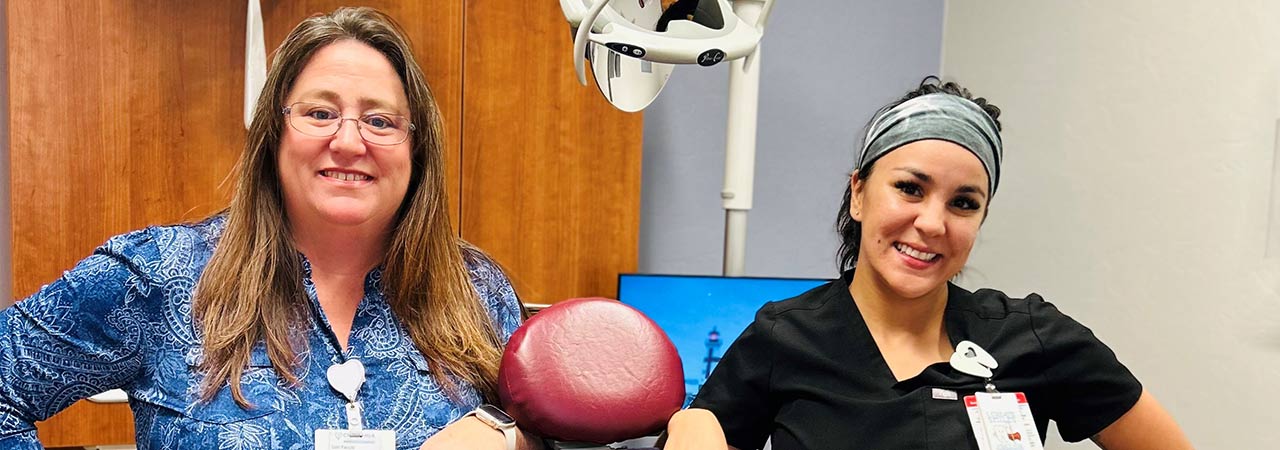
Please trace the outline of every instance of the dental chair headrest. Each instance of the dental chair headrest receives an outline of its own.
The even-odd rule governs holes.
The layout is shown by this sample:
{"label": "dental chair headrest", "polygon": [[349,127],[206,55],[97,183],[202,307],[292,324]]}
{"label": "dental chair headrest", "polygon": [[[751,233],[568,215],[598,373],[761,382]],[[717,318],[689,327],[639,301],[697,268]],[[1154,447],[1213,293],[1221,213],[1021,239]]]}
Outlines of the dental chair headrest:
{"label": "dental chair headrest", "polygon": [[685,395],[683,371],[676,349],[664,333],[653,321],[634,309],[612,299],[586,298],[561,302],[543,310],[523,324],[510,338],[501,363],[498,390],[503,406],[522,428],[551,439],[606,444],[639,437],[664,429],[670,416],[681,408]]}

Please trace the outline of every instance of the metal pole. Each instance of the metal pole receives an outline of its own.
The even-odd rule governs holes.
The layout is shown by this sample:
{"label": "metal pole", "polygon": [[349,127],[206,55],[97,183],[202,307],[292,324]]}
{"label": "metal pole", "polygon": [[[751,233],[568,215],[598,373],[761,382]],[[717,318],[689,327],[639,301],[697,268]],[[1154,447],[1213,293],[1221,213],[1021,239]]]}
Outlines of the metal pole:
{"label": "metal pole", "polygon": [[[724,187],[721,194],[723,207],[726,211],[725,228],[725,241],[723,275],[728,276],[741,276],[745,274],[745,255],[747,212],[752,208],[754,168],[755,158],[759,89],[760,45],[747,57],[730,61],[729,90],[729,106],[726,136],[726,157]],[[761,0],[735,0],[733,4],[735,14],[749,25],[755,26],[766,3]]]}

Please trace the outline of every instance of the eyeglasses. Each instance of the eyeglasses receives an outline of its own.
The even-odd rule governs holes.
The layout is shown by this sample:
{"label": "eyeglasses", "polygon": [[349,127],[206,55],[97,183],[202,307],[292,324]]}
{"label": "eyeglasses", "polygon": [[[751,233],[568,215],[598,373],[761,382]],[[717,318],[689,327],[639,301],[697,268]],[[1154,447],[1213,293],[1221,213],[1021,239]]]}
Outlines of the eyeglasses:
{"label": "eyeglasses", "polygon": [[344,118],[334,107],[304,102],[297,102],[283,108],[282,112],[294,129],[303,134],[315,137],[328,137],[336,135],[343,123],[349,120],[356,122],[359,134],[365,142],[376,145],[388,146],[400,144],[406,140],[415,127],[408,119],[401,115],[385,113],[368,113],[356,118]]}

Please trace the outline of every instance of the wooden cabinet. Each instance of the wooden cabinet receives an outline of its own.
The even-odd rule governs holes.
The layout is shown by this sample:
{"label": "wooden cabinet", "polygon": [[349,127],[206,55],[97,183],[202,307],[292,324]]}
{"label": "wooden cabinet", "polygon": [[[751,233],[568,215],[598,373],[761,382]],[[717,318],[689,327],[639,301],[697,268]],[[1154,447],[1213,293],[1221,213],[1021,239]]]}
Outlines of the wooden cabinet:
{"label": "wooden cabinet", "polygon": [[461,225],[462,236],[491,253],[508,268],[518,291],[527,302],[548,303],[581,295],[616,296],[617,273],[635,271],[638,263],[641,144],[642,127],[639,116],[618,111],[608,104],[593,86],[580,86],[572,66],[572,38],[556,1],[468,0],[464,36]]}
{"label": "wooden cabinet", "polygon": [[[201,218],[224,207],[232,186],[226,178],[245,141],[241,122],[246,2],[107,1],[50,0],[2,2],[7,18],[13,276],[14,296],[23,299],[73,265],[112,235],[147,226]],[[635,270],[637,262],[641,133],[641,116],[615,111],[594,89],[578,85],[572,71],[570,33],[554,1],[522,2],[487,0],[363,1],[390,14],[407,30],[445,118],[453,221],[461,236],[491,253],[508,271],[525,301],[552,302],[577,296],[614,296],[617,273]],[[40,425],[41,440],[50,447],[131,443],[134,435],[126,406],[80,403]],[[310,0],[261,1],[268,49],[274,48],[301,18],[351,2]]]}

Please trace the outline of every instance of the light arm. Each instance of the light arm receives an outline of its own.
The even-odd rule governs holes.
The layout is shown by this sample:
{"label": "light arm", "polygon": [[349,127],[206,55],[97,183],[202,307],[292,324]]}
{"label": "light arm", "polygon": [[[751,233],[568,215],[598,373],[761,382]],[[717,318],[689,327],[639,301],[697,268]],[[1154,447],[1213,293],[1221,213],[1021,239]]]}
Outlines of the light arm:
{"label": "light arm", "polygon": [[1092,438],[1095,443],[1106,450],[1178,450],[1194,448],[1172,417],[1157,401],[1150,393],[1144,390],[1139,399],[1130,410]]}

